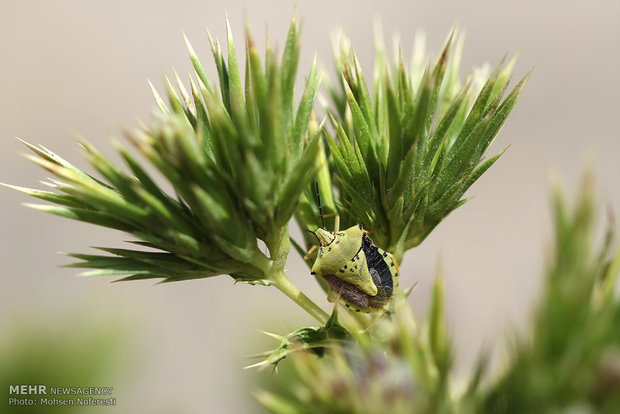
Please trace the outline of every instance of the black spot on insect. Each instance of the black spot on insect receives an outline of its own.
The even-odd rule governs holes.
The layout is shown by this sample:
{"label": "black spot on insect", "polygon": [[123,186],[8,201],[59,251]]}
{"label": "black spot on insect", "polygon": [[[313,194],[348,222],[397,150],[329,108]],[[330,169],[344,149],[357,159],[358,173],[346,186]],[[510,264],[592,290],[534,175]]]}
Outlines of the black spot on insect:
{"label": "black spot on insect", "polygon": [[340,269],[340,272],[343,273],[344,273],[344,269]]}
{"label": "black spot on insect", "polygon": [[359,229],[361,230],[362,229],[362,225],[360,223],[359,225]]}
{"label": "black spot on insect", "polygon": [[383,257],[387,257],[388,256],[387,253],[384,252],[383,255]]}
{"label": "black spot on insect", "polygon": [[328,248],[328,252],[332,250],[331,248],[332,247]]}
{"label": "black spot on insect", "polygon": [[347,265],[346,266],[345,264],[344,269],[347,269]]}
{"label": "black spot on insect", "polygon": [[[356,308],[356,312],[360,312],[360,311],[359,307],[357,310]],[[361,229],[361,226],[360,227]]]}
{"label": "black spot on insect", "polygon": [[345,305],[348,309],[350,306],[347,302]]}
{"label": "black spot on insect", "polygon": [[336,241],[336,244],[339,244],[339,241]]}
{"label": "black spot on insect", "polygon": [[317,273],[315,272],[311,272],[311,275],[315,275]]}
{"label": "black spot on insect", "polygon": [[392,266],[394,266],[394,262],[392,262],[394,261],[390,262],[390,266],[394,267]]}

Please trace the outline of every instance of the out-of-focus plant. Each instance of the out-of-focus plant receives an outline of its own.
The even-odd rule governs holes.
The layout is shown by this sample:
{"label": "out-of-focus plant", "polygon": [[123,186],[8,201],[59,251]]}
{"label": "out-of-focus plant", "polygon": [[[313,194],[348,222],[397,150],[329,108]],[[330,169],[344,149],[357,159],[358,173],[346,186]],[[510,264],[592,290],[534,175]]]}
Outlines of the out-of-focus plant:
{"label": "out-of-focus plant", "polygon": [[324,357],[318,358],[311,353],[298,353],[292,356],[293,371],[289,370],[272,380],[271,389],[256,391],[256,398],[273,413],[435,413],[455,411],[455,403],[451,398],[448,375],[452,364],[452,348],[450,340],[446,333],[443,312],[443,289],[441,278],[437,277],[435,284],[429,314],[429,323],[421,326],[416,322],[402,292],[395,300],[395,311],[391,318],[381,318],[366,329],[352,330],[353,336],[345,341],[331,341]]}
{"label": "out-of-focus plant", "polygon": [[620,299],[617,289],[617,278],[620,271],[620,248],[616,247],[614,222],[610,223],[603,243],[599,246],[594,240],[596,209],[591,180],[587,178],[581,195],[573,210],[567,206],[558,188],[555,188],[553,200],[555,226],[554,247],[548,261],[544,291],[533,321],[531,332],[528,336],[519,336],[512,344],[511,360],[505,371],[491,387],[479,396],[480,400],[477,405],[482,412],[498,413],[553,412],[620,413]]}
{"label": "out-of-focus plant", "polygon": [[[123,369],[130,356],[127,349],[129,338],[126,321],[97,320],[80,318],[62,326],[55,324],[45,324],[40,321],[16,318],[14,324],[5,324],[0,342],[0,398],[2,402],[2,413],[82,413],[88,410],[88,406],[72,405],[42,405],[38,398],[53,399],[53,394],[25,395],[10,393],[10,386],[21,385],[44,385],[49,387],[119,387],[122,374],[130,374],[129,370]],[[30,405],[9,404],[9,398],[25,399],[35,400],[36,404]],[[88,399],[89,395],[77,394],[62,394],[62,400]],[[110,395],[98,395],[99,398],[116,398],[117,393],[112,390]]]}
{"label": "out-of-focus plant", "polygon": [[590,183],[587,181],[574,209],[569,208],[557,189],[554,198],[555,236],[545,279],[545,288],[535,315],[531,332],[516,335],[512,355],[498,379],[485,374],[487,355],[483,355],[464,390],[456,392],[450,382],[452,347],[446,332],[443,311],[441,279],[437,279],[427,323],[419,326],[413,318],[409,307],[399,305],[391,319],[383,318],[347,342],[333,342],[324,358],[320,358],[308,353],[293,355],[293,369],[273,380],[270,389],[257,391],[257,399],[273,413],[557,413],[562,412],[617,413],[620,409],[620,298],[615,288],[620,266],[620,250],[615,244],[612,223],[602,245],[598,248],[593,242],[596,209]]}

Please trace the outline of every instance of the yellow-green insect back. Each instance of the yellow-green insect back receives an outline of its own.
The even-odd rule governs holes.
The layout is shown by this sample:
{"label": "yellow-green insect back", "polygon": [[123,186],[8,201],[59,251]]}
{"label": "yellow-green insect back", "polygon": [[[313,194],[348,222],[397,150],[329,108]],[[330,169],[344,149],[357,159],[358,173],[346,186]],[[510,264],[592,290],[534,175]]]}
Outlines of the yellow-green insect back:
{"label": "yellow-green insect back", "polygon": [[334,302],[339,296],[347,307],[353,307],[356,311],[369,312],[383,309],[391,299],[394,291],[398,285],[398,269],[397,264],[393,256],[376,246],[359,224],[339,232],[337,228],[333,232],[322,228],[317,229],[314,233],[320,243],[316,260],[312,267],[312,274],[317,275],[326,281],[329,287],[328,300]]}

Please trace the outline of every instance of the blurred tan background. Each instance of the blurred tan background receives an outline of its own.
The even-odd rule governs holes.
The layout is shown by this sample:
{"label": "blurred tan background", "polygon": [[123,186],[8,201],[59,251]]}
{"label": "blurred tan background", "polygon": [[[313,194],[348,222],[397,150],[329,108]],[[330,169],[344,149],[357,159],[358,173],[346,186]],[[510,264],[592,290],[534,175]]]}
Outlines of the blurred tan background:
{"label": "blurred tan background", "polygon": [[[298,1],[298,11],[303,27],[300,81],[315,52],[329,66],[331,54],[330,31],[342,27],[351,39],[367,73],[371,73],[373,19],[380,16],[388,40],[393,32],[400,33],[405,54],[409,53],[416,30],[426,30],[429,51],[435,56],[454,23],[467,32],[462,67],[464,72],[487,61],[495,65],[504,54],[520,52],[515,78],[535,68],[529,83],[491,150],[496,152],[511,144],[504,157],[468,192],[476,197],[445,220],[421,246],[406,255],[402,272],[405,286],[419,282],[410,299],[417,314],[423,318],[437,262],[441,261],[446,282],[448,319],[457,344],[457,373],[466,373],[482,346],[500,346],[508,328],[525,326],[539,291],[544,254],[549,238],[548,180],[550,169],[558,172],[570,194],[577,188],[586,154],[590,154],[603,202],[620,216],[620,47],[620,2],[427,2],[423,4],[392,2]],[[104,412],[245,412],[258,409],[249,394],[251,374],[240,369],[252,361],[244,357],[271,345],[257,329],[285,333],[311,320],[282,294],[270,288],[235,285],[226,277],[156,286],[150,281],[110,284],[111,278],[82,278],[72,269],[58,267],[70,261],[56,251],[89,252],[88,246],[117,245],[126,236],[26,209],[19,204],[30,200],[15,192],[0,188],[0,340],[9,341],[17,326],[38,324],[54,335],[70,336],[67,332],[98,331],[97,322],[118,327],[119,358],[110,361],[110,371],[105,384],[72,384],[113,386],[119,405]],[[85,166],[71,132],[76,130],[114,158],[108,137],[149,117],[155,106],[145,79],[150,78],[161,91],[163,74],[170,74],[173,66],[183,75],[191,68],[180,31],[184,31],[213,73],[205,27],[221,38],[225,36],[224,17],[228,12],[239,47],[245,12],[258,40],[264,39],[266,25],[275,44],[282,46],[295,2],[278,1],[216,2],[200,1],[0,1],[0,181],[38,188],[47,174],[17,155],[25,150],[14,136],[47,146],[80,166]],[[291,278],[317,302],[328,305],[299,258],[292,252],[288,267]]]}

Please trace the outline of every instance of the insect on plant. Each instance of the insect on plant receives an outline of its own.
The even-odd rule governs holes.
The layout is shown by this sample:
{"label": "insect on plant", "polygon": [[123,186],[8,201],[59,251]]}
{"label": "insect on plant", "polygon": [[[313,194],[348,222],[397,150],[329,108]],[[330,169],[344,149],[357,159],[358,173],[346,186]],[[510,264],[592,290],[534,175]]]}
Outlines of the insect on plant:
{"label": "insect on plant", "polygon": [[[489,147],[515,105],[529,74],[508,91],[514,59],[490,72],[475,70],[462,82],[459,77],[460,41],[453,30],[438,58],[432,63],[416,52],[409,69],[400,53],[392,63],[378,37],[373,81],[367,82],[350,42],[343,38],[334,54],[338,79],[328,89],[332,99],[323,106],[332,128],[326,127],[312,116],[323,72],[313,63],[298,103],[295,88],[300,53],[299,26],[293,17],[281,57],[267,44],[264,60],[246,29],[245,72],[240,66],[228,21],[226,53],[217,39],[210,41],[218,78],[211,79],[186,38],[193,68],[188,89],[175,72],[176,88],[166,77],[168,103],[154,90],[161,112],[152,123],[125,134],[134,149],[115,143],[124,166],[112,162],[87,141],[81,142],[88,162],[99,179],[44,147],[25,144],[34,154],[27,157],[55,177],[45,182],[53,191],[5,185],[51,204],[28,204],[35,209],[130,234],[134,248],[102,247],[98,254],[69,254],[78,261],[68,266],[90,269],[85,274],[121,276],[124,281],[155,279],[176,282],[229,275],[237,282],[277,288],[318,322],[318,326],[300,327],[285,335],[267,333],[279,342],[275,348],[256,355],[260,361],[248,367],[273,367],[290,355],[292,364],[254,395],[273,413],[446,413],[583,412],[620,413],[620,304],[617,293],[620,253],[610,228],[600,248],[594,242],[596,205],[589,179],[575,208],[567,206],[558,192],[554,196],[555,241],[540,302],[527,336],[511,337],[511,359],[497,378],[488,374],[489,353],[483,353],[472,375],[452,381],[457,353],[446,323],[442,278],[437,277],[431,294],[427,321],[418,324],[403,292],[398,292],[399,265],[407,251],[420,245],[450,213],[465,203],[467,191],[503,154],[487,157]],[[289,278],[285,268],[292,244],[326,289],[329,302],[341,303],[353,312],[327,312],[305,295]],[[309,232],[303,246],[293,240],[288,229],[292,219]],[[327,230],[324,219],[336,213],[332,231]],[[357,314],[375,312],[376,319]],[[161,187],[151,170],[167,185]],[[323,193],[323,215],[319,186]]]}
{"label": "insect on plant", "polygon": [[370,312],[384,310],[398,285],[398,266],[393,256],[376,246],[363,228],[361,224],[353,226],[343,231],[339,231],[339,219],[336,215],[334,231],[328,231],[325,227],[324,218],[321,207],[318,183],[315,183],[320,217],[322,226],[312,233],[316,236],[319,242],[317,256],[310,273],[321,277],[328,285],[328,300],[333,303],[340,298],[346,307],[352,308],[357,312]]}

